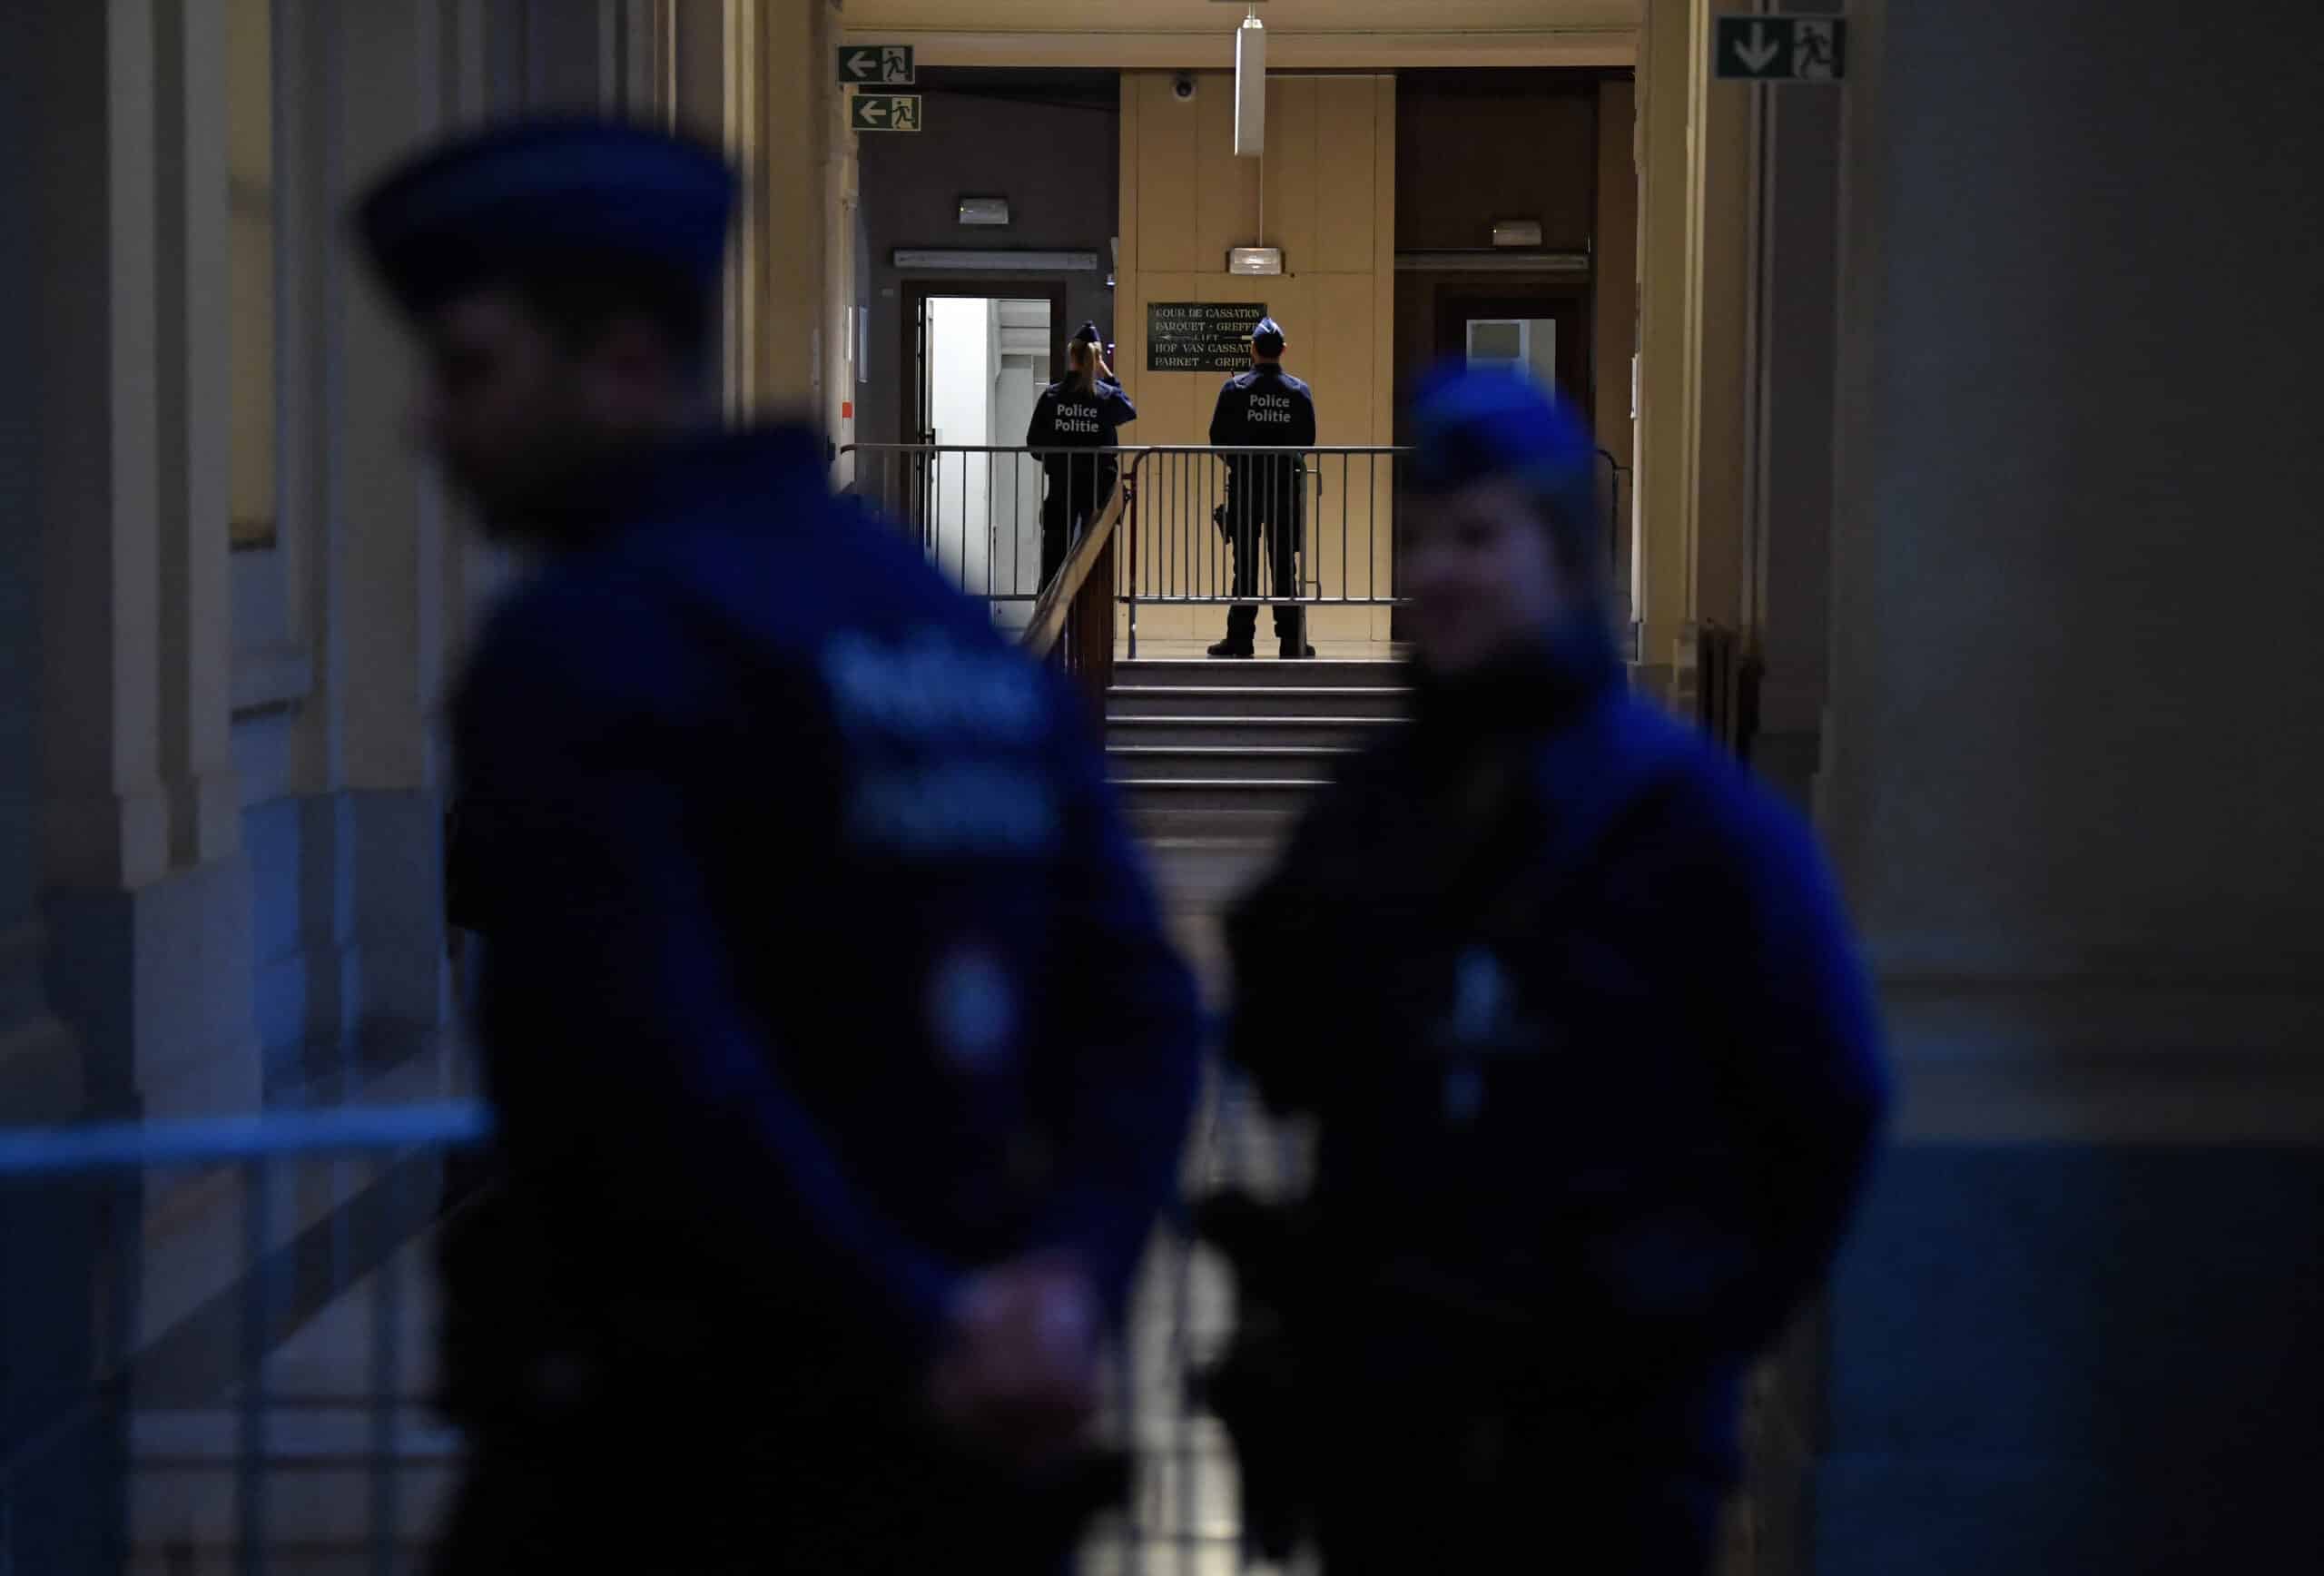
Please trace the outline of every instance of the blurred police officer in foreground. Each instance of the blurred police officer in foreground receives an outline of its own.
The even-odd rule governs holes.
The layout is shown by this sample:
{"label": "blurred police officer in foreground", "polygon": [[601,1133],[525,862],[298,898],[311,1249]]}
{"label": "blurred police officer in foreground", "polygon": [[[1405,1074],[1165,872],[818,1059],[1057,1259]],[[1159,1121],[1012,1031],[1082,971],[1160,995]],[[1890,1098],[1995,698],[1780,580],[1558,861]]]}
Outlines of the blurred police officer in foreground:
{"label": "blurred police officer in foreground", "polygon": [[[1233,596],[1257,596],[1260,545],[1265,543],[1271,597],[1286,600],[1297,595],[1296,557],[1304,547],[1305,460],[1300,455],[1232,456],[1226,461],[1227,496],[1220,521],[1233,553]],[[1254,329],[1250,347],[1254,368],[1227,380],[1219,392],[1208,434],[1213,447],[1310,448],[1316,443],[1315,407],[1308,386],[1282,369],[1285,332],[1272,318],[1263,318]],[[1226,640],[1208,648],[1210,656],[1247,658],[1255,655],[1256,606],[1239,603],[1230,608]],[[1313,657],[1304,637],[1304,609],[1285,600],[1272,608],[1282,657]]]}
{"label": "blurred police officer in foreground", "polygon": [[951,595],[903,539],[828,494],[822,438],[803,426],[716,433],[705,351],[734,181],[715,153],[637,128],[568,121],[504,127],[436,152],[393,173],[362,202],[361,237],[425,349],[424,431],[492,529],[546,550],[547,566],[495,612],[455,701],[467,901],[486,941],[477,1017],[510,1177],[501,1264],[448,1292],[514,1309],[468,1396],[477,1448],[439,1558],[442,1571],[1053,1569],[1074,1537],[1100,1342],[1173,1176],[1195,1084],[1196,1010],[1069,694],[998,640],[980,608]]}
{"label": "blurred police officer in foreground", "polygon": [[1118,471],[1114,456],[1101,452],[1118,444],[1118,428],[1136,420],[1136,409],[1110,371],[1095,322],[1086,322],[1067,347],[1068,377],[1046,388],[1039,396],[1025,439],[1027,447],[1041,453],[1046,486],[1042,517],[1041,585],[1046,587],[1064,562],[1071,540],[1088,528],[1110,497]]}
{"label": "blurred police officer in foreground", "polygon": [[1706,1571],[1718,1510],[1737,1473],[1738,1384],[1826,1268],[1858,1188],[1887,1096],[1866,987],[1810,832],[1703,739],[1629,694],[1608,631],[1589,438],[1534,383],[1504,374],[1447,372],[1418,401],[1403,561],[1417,647],[1410,724],[1358,760],[1305,820],[1282,862],[1230,918],[1236,993],[1232,1052],[1273,1108],[1318,1118],[1317,1178],[1299,1232],[1279,1232],[1273,1261],[1248,1260],[1300,1376],[1236,1374],[1236,1402],[1271,1386],[1281,1408],[1246,1422],[1264,1455],[1246,1495],[1304,1494],[1332,1571],[1555,1568],[1603,1575]]}

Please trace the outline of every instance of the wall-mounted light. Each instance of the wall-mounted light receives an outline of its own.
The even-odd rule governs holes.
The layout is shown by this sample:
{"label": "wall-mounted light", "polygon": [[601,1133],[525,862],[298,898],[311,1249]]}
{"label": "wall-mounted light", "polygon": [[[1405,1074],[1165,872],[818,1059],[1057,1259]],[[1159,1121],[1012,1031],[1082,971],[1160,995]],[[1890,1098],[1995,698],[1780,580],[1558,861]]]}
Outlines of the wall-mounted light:
{"label": "wall-mounted light", "polygon": [[1266,35],[1263,22],[1252,12],[1238,27],[1236,43],[1236,87],[1234,153],[1236,157],[1259,157],[1264,153],[1265,137]]}
{"label": "wall-mounted light", "polygon": [[1011,222],[1008,201],[1001,197],[964,197],[960,199],[958,207],[959,222],[963,226],[1005,227]]}
{"label": "wall-mounted light", "polygon": [[1504,220],[1494,222],[1492,232],[1492,244],[1495,247],[1517,247],[1538,248],[1542,244],[1542,225],[1538,220]]}
{"label": "wall-mounted light", "polygon": [[907,271],[1033,273],[1099,271],[1099,255],[1093,251],[1060,251],[996,249],[988,250],[896,248],[891,252],[891,266]]}

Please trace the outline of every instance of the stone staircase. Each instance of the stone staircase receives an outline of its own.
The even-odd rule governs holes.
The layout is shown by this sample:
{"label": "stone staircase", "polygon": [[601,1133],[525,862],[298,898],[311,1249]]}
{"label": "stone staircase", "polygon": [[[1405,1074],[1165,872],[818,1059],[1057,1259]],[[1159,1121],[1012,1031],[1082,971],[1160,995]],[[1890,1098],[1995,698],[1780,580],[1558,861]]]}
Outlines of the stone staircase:
{"label": "stone staircase", "polygon": [[1109,769],[1141,832],[1151,842],[1273,844],[1315,791],[1329,782],[1344,760],[1399,720],[1406,704],[1403,665],[1394,661],[1253,660],[1132,661],[1118,665],[1107,706]]}

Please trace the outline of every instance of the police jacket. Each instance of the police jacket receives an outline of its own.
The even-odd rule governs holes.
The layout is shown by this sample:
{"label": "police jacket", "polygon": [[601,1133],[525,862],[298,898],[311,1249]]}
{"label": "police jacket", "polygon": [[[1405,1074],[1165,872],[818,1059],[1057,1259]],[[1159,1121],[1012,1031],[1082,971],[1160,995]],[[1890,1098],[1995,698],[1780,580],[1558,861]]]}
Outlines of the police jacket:
{"label": "police jacket", "polygon": [[[1110,379],[1099,379],[1088,392],[1067,381],[1051,384],[1039,394],[1025,438],[1027,447],[1037,450],[1081,448],[1098,448],[1117,446],[1118,428],[1137,419],[1136,408],[1120,386]],[[1062,457],[1044,458],[1053,468],[1062,462]]]}
{"label": "police jacket", "polygon": [[1338,1323],[1316,1348],[1401,1377],[1403,1405],[1491,1411],[1499,1396],[1534,1417],[1563,1417],[1630,1455],[1694,1470],[1735,1471],[1736,1382],[1825,1269],[1857,1188],[1887,1096],[1868,996],[1821,862],[1806,828],[1706,741],[1627,693],[1610,646],[1594,633],[1569,636],[1457,688],[1420,678],[1413,720],[1353,764],[1304,819],[1286,854],[1228,922],[1236,984],[1231,1049],[1273,1108],[1319,1117],[1315,1244]]}
{"label": "police jacket", "polygon": [[[1228,379],[1218,393],[1209,430],[1209,443],[1216,448],[1313,448],[1317,440],[1314,398],[1307,385],[1270,362]],[[1294,493],[1305,465],[1296,458],[1247,456],[1227,459],[1229,481],[1239,488],[1256,487],[1270,493]]]}
{"label": "police jacket", "polygon": [[454,704],[464,834],[484,948],[478,1020],[507,1165],[561,1329],[540,1330],[635,1384],[684,1396],[694,1382],[790,1384],[829,1370],[835,1384],[913,1386],[967,1273],[1038,1246],[1078,1253],[1118,1308],[1152,1217],[1171,1196],[1196,1080],[1197,1006],[1108,788],[1079,697],[1000,640],[981,608],[950,592],[902,536],[828,493],[821,438],[785,428],[677,448],[604,493],[597,533],[552,563],[492,616]]}

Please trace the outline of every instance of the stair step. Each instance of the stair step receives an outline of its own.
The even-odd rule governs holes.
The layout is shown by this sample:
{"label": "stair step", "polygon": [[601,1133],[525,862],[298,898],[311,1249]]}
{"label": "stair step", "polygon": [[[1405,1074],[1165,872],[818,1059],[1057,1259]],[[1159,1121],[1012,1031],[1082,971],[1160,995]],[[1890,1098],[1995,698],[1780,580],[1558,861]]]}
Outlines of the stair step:
{"label": "stair step", "polygon": [[1356,749],[1369,744],[1393,724],[1393,719],[1360,717],[1196,715],[1123,716],[1108,720],[1108,744],[1134,747],[1196,747]]}
{"label": "stair step", "polygon": [[1157,887],[1166,906],[1176,909],[1195,908],[1213,915],[1220,912],[1262,875],[1273,861],[1290,818],[1265,814],[1242,821],[1226,813],[1216,813],[1206,817],[1188,817],[1185,825],[1148,832],[1145,843]]}
{"label": "stair step", "polygon": [[1243,687],[1343,688],[1351,687],[1400,687],[1407,683],[1408,665],[1393,660],[1332,660],[1288,661],[1264,655],[1252,659],[1154,659],[1118,662],[1113,672],[1117,685],[1228,685]]}
{"label": "stair step", "polygon": [[1283,817],[1295,816],[1312,795],[1329,785],[1323,778],[1247,779],[1216,777],[1116,777],[1114,785],[1138,816],[1150,810],[1177,813],[1182,823],[1187,813],[1265,812]]}
{"label": "stair step", "polygon": [[1403,717],[1408,703],[1408,691],[1390,686],[1319,687],[1117,684],[1108,694],[1108,715],[1112,720],[1194,715],[1246,718],[1396,721]]}
{"label": "stair step", "polygon": [[1324,747],[1116,745],[1107,749],[1108,769],[1118,783],[1195,782],[1259,783],[1280,782],[1319,783],[1331,782],[1340,761],[1356,753],[1350,749]]}
{"label": "stair step", "polygon": [[1305,805],[1300,799],[1258,806],[1239,803],[1225,808],[1157,793],[1149,798],[1132,799],[1128,808],[1131,826],[1150,846],[1177,840],[1234,847],[1272,849],[1288,833]]}

